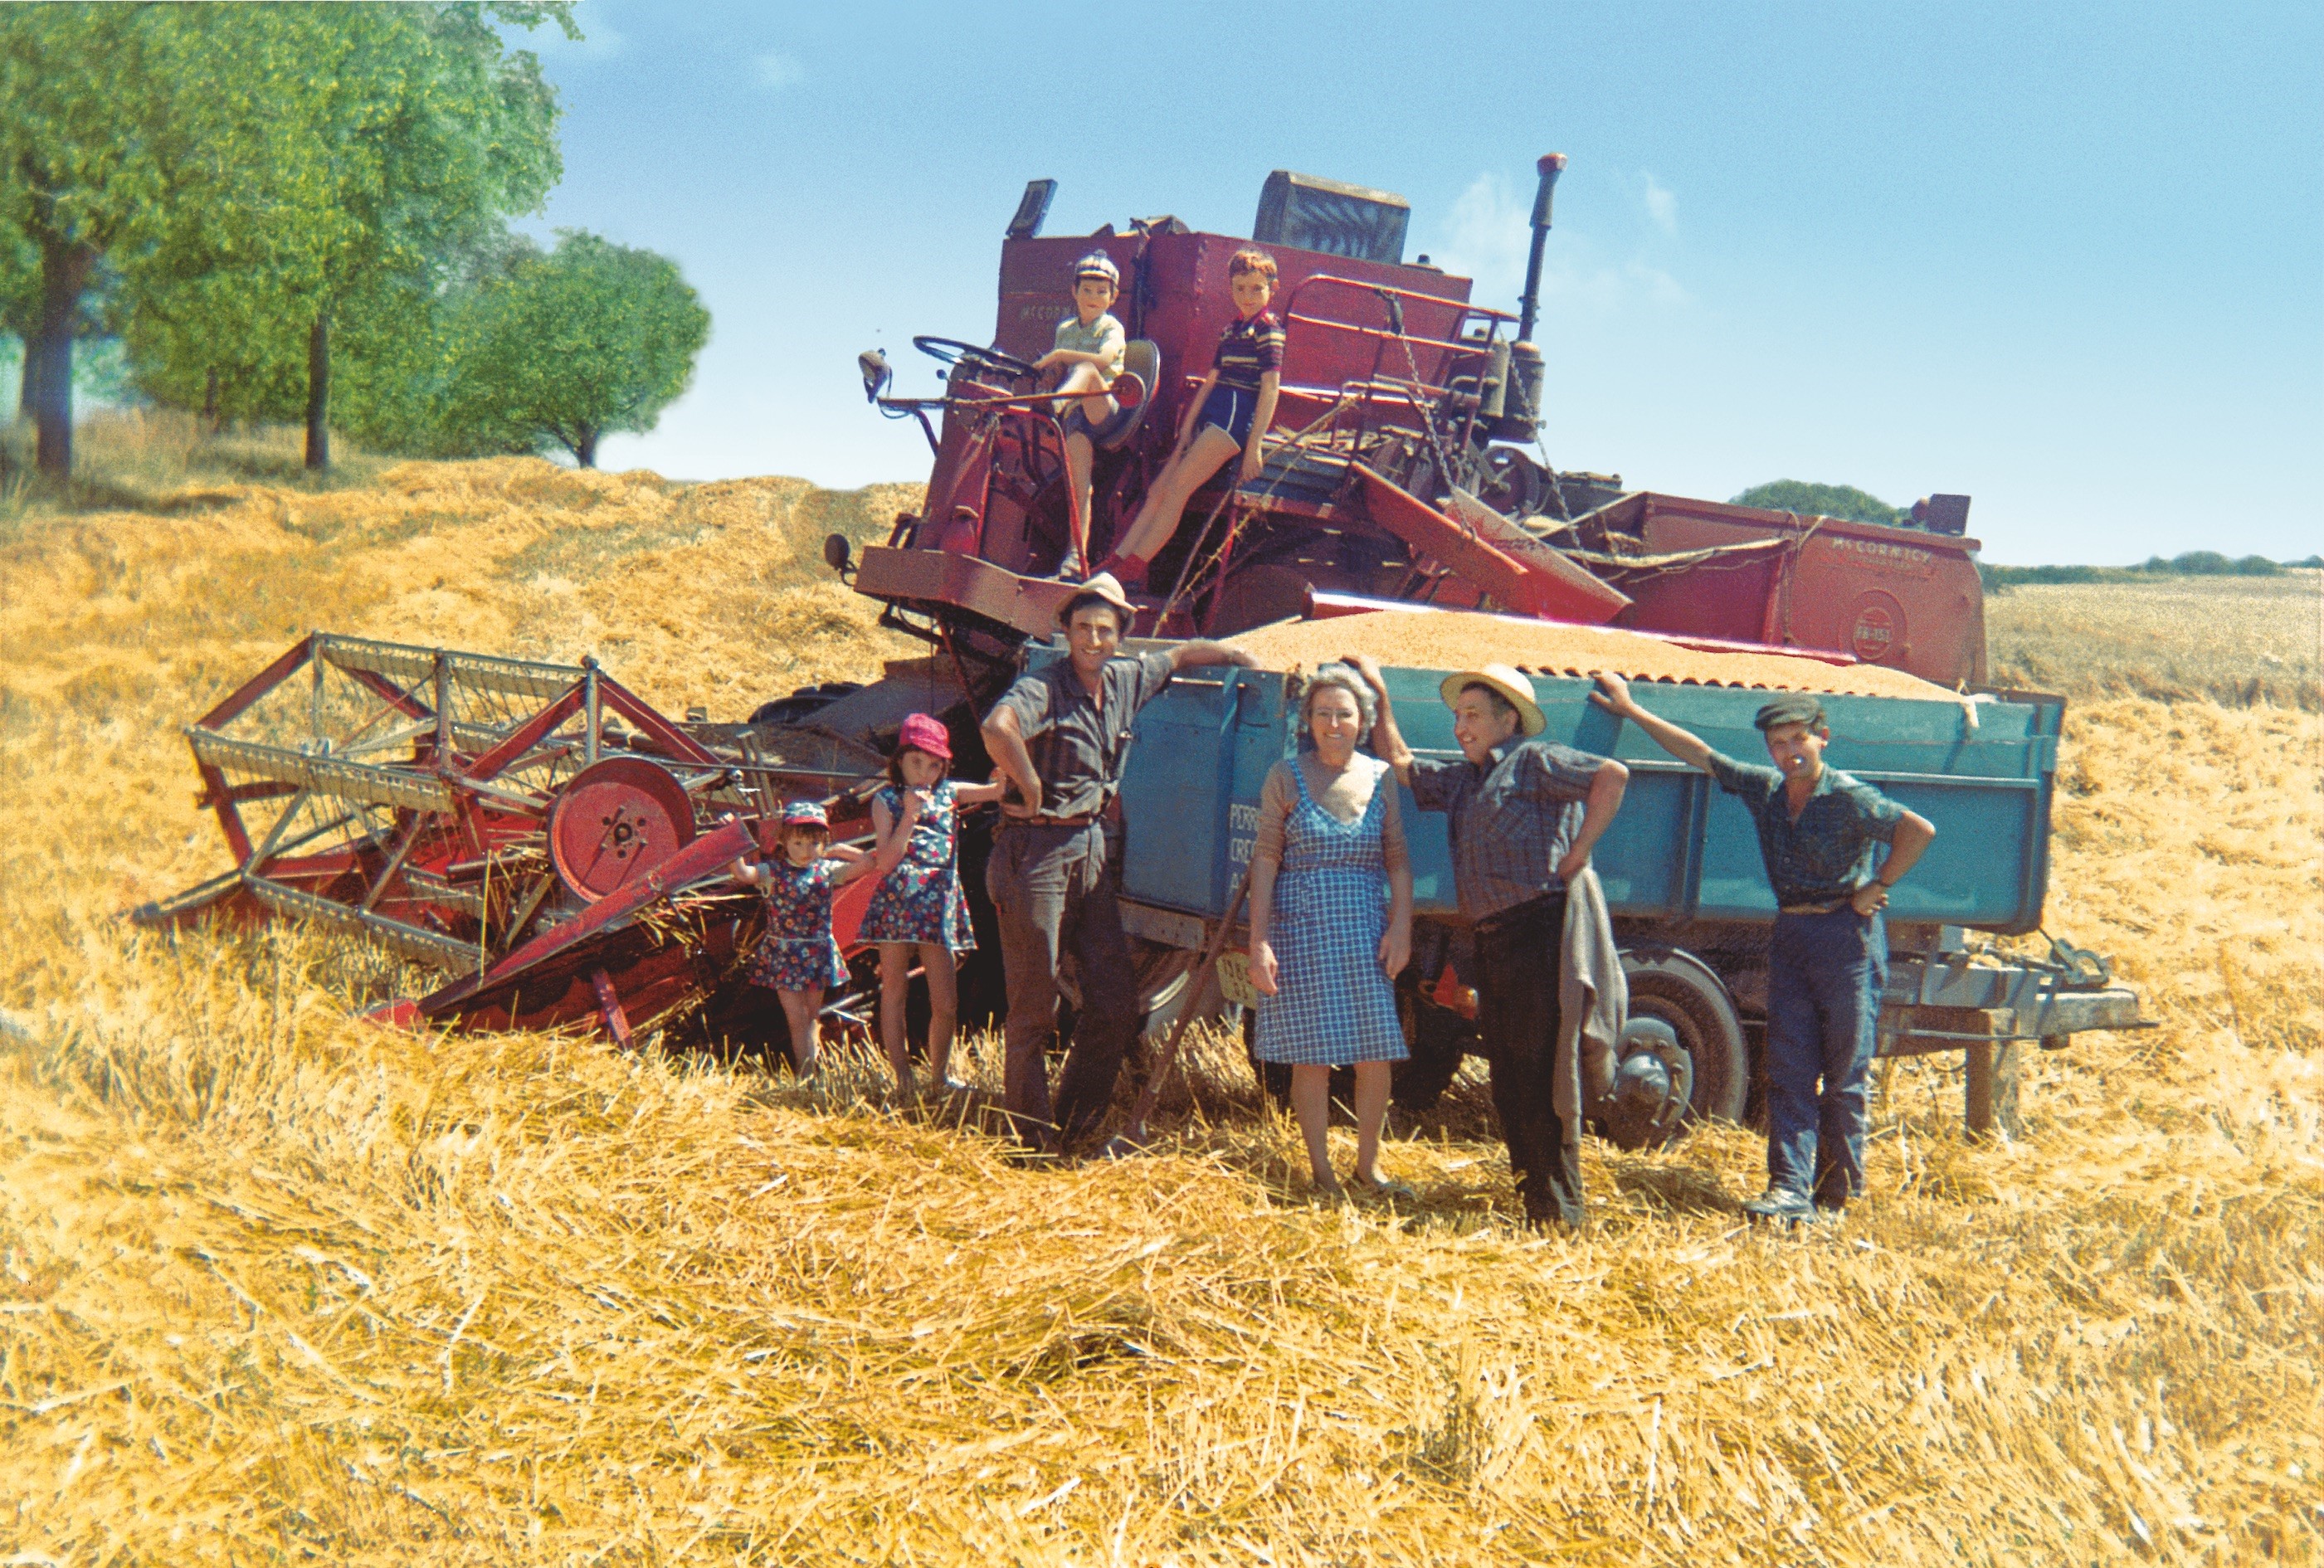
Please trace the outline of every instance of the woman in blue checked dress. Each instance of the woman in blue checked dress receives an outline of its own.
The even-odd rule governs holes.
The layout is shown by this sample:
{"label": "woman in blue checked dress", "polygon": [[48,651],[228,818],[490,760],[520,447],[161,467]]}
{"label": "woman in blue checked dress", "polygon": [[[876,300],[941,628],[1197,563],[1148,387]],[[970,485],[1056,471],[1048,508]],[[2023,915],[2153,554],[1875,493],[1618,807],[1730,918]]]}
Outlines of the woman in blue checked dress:
{"label": "woman in blue checked dress", "polygon": [[1275,766],[1262,789],[1251,874],[1250,977],[1262,996],[1257,1010],[1255,1050],[1259,1059],[1292,1065],[1291,1098],[1319,1194],[1342,1193],[1328,1151],[1329,1079],[1333,1066],[1354,1065],[1359,1144],[1353,1179],[1360,1188],[1378,1193],[1409,1192],[1380,1176],[1377,1162],[1393,1063],[1407,1056],[1392,982],[1409,957],[1413,888],[1393,779],[1386,764],[1354,750],[1372,721],[1370,691],[1343,665],[1327,665],[1311,678],[1302,700],[1303,728],[1314,749]]}

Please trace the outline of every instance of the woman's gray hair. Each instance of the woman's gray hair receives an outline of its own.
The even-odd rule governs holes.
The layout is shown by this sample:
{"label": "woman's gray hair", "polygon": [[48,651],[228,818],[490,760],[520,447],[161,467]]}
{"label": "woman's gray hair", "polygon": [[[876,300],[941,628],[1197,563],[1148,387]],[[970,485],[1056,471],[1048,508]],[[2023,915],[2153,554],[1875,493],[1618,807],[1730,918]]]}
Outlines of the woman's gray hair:
{"label": "woman's gray hair", "polygon": [[1343,689],[1353,698],[1358,708],[1360,731],[1359,744],[1368,743],[1377,720],[1377,702],[1374,692],[1352,667],[1340,661],[1322,665],[1309,677],[1301,696],[1299,714],[1302,743],[1312,743],[1312,709],[1316,696],[1324,689]]}

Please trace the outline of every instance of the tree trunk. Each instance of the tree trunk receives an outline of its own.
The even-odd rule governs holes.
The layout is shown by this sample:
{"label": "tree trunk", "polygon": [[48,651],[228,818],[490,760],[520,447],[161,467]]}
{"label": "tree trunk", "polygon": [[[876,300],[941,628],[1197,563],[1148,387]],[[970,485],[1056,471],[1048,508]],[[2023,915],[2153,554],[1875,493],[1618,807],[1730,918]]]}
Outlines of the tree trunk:
{"label": "tree trunk", "polygon": [[206,374],[204,401],[200,412],[200,423],[205,433],[214,433],[217,430],[220,383],[218,372],[213,366]]}
{"label": "tree trunk", "polygon": [[65,241],[42,244],[42,293],[40,319],[27,346],[27,379],[34,399],[32,410],[37,422],[36,463],[40,471],[60,480],[69,479],[71,466],[71,392],[73,337],[79,303],[97,254],[89,246]]}
{"label": "tree trunk", "polygon": [[327,470],[330,463],[327,425],[330,369],[327,309],[318,310],[310,331],[309,360],[309,384],[306,412],[305,467],[311,471]]}
{"label": "tree trunk", "polygon": [[39,359],[34,352],[32,338],[28,334],[22,341],[23,351],[20,370],[20,389],[15,417],[20,420],[32,419],[37,406],[38,370]]}
{"label": "tree trunk", "polygon": [[580,434],[578,444],[574,449],[577,465],[583,468],[594,468],[595,465],[595,455],[598,435],[595,429],[585,428]]}

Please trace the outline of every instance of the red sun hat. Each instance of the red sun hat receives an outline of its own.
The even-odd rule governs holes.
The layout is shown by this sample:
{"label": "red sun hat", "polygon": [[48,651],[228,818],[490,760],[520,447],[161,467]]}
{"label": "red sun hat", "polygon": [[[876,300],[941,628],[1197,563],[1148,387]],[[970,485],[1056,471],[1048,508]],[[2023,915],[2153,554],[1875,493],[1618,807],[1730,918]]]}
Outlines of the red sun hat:
{"label": "red sun hat", "polygon": [[828,827],[828,817],[825,809],[819,802],[810,799],[793,799],[785,804],[780,816],[780,823],[783,827],[806,826]]}
{"label": "red sun hat", "polygon": [[898,749],[918,750],[944,761],[952,761],[948,733],[939,719],[924,713],[914,713],[905,716],[900,727]]}

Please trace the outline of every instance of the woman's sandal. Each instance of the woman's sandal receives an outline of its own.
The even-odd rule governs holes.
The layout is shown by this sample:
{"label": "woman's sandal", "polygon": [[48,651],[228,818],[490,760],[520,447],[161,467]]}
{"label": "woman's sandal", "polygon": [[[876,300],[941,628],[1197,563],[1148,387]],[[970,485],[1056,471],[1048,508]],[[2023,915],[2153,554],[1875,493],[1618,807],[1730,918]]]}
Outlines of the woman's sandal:
{"label": "woman's sandal", "polygon": [[1374,1200],[1391,1203],[1416,1203],[1419,1195],[1415,1188],[1405,1183],[1390,1178],[1382,1177],[1376,1180],[1369,1180],[1351,1172],[1346,1179],[1346,1189]]}

